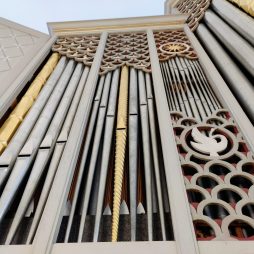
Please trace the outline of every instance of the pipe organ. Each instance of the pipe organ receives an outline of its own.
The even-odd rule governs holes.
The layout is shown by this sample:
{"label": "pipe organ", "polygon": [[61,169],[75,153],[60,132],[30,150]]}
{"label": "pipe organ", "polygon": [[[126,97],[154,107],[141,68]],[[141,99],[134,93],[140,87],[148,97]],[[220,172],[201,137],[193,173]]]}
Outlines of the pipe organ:
{"label": "pipe organ", "polygon": [[[253,239],[254,235],[254,134],[250,96],[253,91],[249,83],[251,75],[242,76],[236,66],[229,65],[236,72],[231,74],[245,82],[247,89],[242,91],[227,71],[219,71],[222,65],[220,61],[215,60],[218,72],[203,47],[210,49],[203,21],[213,24],[210,6],[218,2],[181,0],[171,6],[184,14],[174,14],[162,17],[149,17],[147,22],[137,19],[121,19],[115,27],[110,20],[99,24],[91,22],[50,24],[55,37],[33,80],[24,87],[12,108],[5,112],[1,112],[0,145],[0,246],[5,252],[22,245],[25,253],[64,253],[85,251],[94,252],[115,250],[129,253],[133,250],[168,252],[183,254],[212,253],[212,244],[233,242],[237,245]],[[251,73],[252,64],[235,52],[245,70]],[[232,61],[219,44],[215,42],[228,63]],[[234,97],[239,96],[243,109]],[[225,82],[220,73],[228,77]]]}

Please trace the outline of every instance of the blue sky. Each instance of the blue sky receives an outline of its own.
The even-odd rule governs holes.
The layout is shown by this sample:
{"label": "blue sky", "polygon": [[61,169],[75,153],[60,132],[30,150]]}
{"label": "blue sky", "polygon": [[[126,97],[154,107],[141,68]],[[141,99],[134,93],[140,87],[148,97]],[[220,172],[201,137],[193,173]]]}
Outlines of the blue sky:
{"label": "blue sky", "polygon": [[46,23],[56,21],[81,20],[127,17],[160,15],[163,15],[164,9],[164,0],[6,0],[2,0],[0,11],[0,16],[13,21],[46,33],[48,32]]}

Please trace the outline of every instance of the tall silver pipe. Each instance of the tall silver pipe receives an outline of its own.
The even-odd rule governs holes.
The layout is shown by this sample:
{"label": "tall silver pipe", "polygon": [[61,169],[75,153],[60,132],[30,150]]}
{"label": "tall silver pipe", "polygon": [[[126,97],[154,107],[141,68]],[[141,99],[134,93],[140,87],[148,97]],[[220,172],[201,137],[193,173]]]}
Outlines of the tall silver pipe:
{"label": "tall silver pipe", "polygon": [[194,62],[196,62],[196,60],[183,59],[187,67],[192,73],[192,75],[194,75],[197,81],[197,84],[196,84],[200,91],[199,92],[202,98],[203,103],[206,103],[207,107],[208,115],[210,115],[215,109],[215,108],[211,100],[209,93],[209,91],[207,91],[205,82],[202,79],[202,78],[199,73],[199,70],[195,67]]}
{"label": "tall silver pipe", "polygon": [[0,199],[0,221],[2,220],[5,214],[8,210],[19,188],[22,181],[29,170],[34,160],[40,144],[48,127],[60,100],[68,83],[74,69],[75,65],[74,60],[70,60],[67,65],[55,89],[49,99],[41,114],[32,131],[26,143],[22,149],[17,159],[13,169]]}
{"label": "tall silver pipe", "polygon": [[162,195],[161,179],[160,174],[159,157],[158,148],[158,144],[156,132],[154,107],[153,96],[150,74],[146,73],[146,87],[148,106],[149,121],[150,127],[151,140],[153,156],[154,167],[155,177],[155,181],[157,193],[158,206],[159,206],[160,221],[163,241],[167,240],[166,239],[166,233],[165,224],[164,211]]}
{"label": "tall silver pipe", "polygon": [[97,89],[97,91],[94,100],[90,119],[87,132],[86,137],[84,148],[79,169],[77,180],[75,187],[70,214],[69,216],[68,223],[65,235],[65,239],[64,242],[68,242],[69,237],[75,211],[77,203],[79,193],[82,180],[84,173],[85,167],[85,163],[86,163],[90,145],[93,135],[96,120],[99,108],[102,93],[103,87],[105,80],[105,76],[101,76],[100,79]]}
{"label": "tall silver pipe", "polygon": [[145,176],[146,198],[147,209],[146,210],[147,214],[148,230],[148,241],[152,241],[153,239],[153,228],[152,211],[153,213],[152,207],[151,176],[151,156],[152,156],[150,148],[151,147],[150,140],[149,127],[148,110],[147,99],[146,94],[145,79],[143,71],[138,70],[139,94],[140,111],[141,123],[142,142],[143,146],[144,166]]}
{"label": "tall silver pipe", "polygon": [[27,139],[39,116],[50,96],[65,68],[67,62],[66,57],[61,57],[56,67],[45,84],[37,98],[32,107],[27,114],[24,120],[21,124],[5,150],[0,157],[0,167],[1,165],[0,174],[0,188],[2,188],[9,174],[22,147]]}
{"label": "tall silver pipe", "polygon": [[165,89],[168,101],[169,106],[171,111],[175,111],[177,110],[177,106],[175,105],[177,105],[174,100],[171,92],[170,89],[172,82],[169,81],[171,81],[169,76],[166,70],[165,69],[165,63],[162,62],[160,66],[161,68],[163,78],[164,82]]}
{"label": "tall silver pipe", "polygon": [[74,94],[81,76],[83,69],[83,64],[79,63],[76,67],[68,86],[65,91],[58,107],[56,111],[45,136],[41,144],[35,159],[34,166],[33,166],[27,183],[20,202],[13,221],[6,239],[6,244],[10,244],[22,219],[31,200],[42,175],[45,170],[51,155],[52,155],[56,141],[61,129],[61,127],[64,121]]}
{"label": "tall silver pipe", "polygon": [[212,113],[211,112],[206,99],[206,93],[203,93],[203,88],[202,90],[203,84],[198,82],[201,81],[196,77],[195,73],[192,69],[190,64],[188,63],[192,61],[190,61],[187,59],[180,58],[180,62],[187,76],[187,78],[192,87],[192,90],[195,91],[198,101],[196,102],[198,107],[199,108],[203,108],[199,110],[201,115],[202,115],[202,119],[204,119],[204,117],[208,116]]}
{"label": "tall silver pipe", "polygon": [[186,91],[191,104],[192,110],[193,112],[195,117],[199,119],[203,119],[206,115],[205,110],[204,112],[203,106],[200,100],[195,89],[194,90],[193,84],[190,78],[190,76],[188,70],[184,69],[178,58],[176,57],[175,59],[176,65],[181,75],[186,88]]}
{"label": "tall silver pipe", "polygon": [[205,85],[205,87],[208,92],[209,95],[210,93],[210,98],[212,99],[213,105],[217,108],[215,109],[221,108],[221,105],[213,91],[210,84],[209,83],[206,76],[203,71],[202,67],[201,67],[199,62],[198,61],[194,61],[193,63],[196,67],[197,70],[199,70],[199,74],[200,74]]}
{"label": "tall silver pipe", "polygon": [[216,35],[219,39],[232,54],[237,58],[250,74],[254,77],[254,48],[244,39],[228,25],[213,12],[211,10],[207,10],[204,17],[204,20],[207,25]]}
{"label": "tall silver pipe", "polygon": [[79,231],[78,238],[78,242],[82,241],[83,232],[85,224],[85,221],[87,213],[89,202],[91,191],[94,175],[96,165],[98,156],[99,146],[101,140],[103,128],[105,120],[106,113],[108,102],[109,94],[111,83],[111,72],[110,72],[108,73],[107,73],[105,81],[99,110],[96,125],[93,144],[90,162],[88,169],[88,173],[85,186],[83,200],[82,199],[81,218]]}
{"label": "tall silver pipe", "polygon": [[105,192],[106,180],[109,166],[110,156],[113,139],[113,133],[116,113],[117,97],[118,93],[119,81],[120,70],[118,69],[113,72],[112,82],[109,100],[106,118],[105,128],[104,135],[103,143],[102,158],[102,162],[101,166],[98,197],[97,201],[97,205],[94,230],[93,239],[94,242],[97,242],[99,238],[99,232],[102,213],[104,196],[105,196]]}
{"label": "tall silver pipe", "polygon": [[[176,78],[176,81],[175,86],[178,87],[178,88],[183,99],[183,102],[186,110],[187,116],[195,117],[194,116],[194,112],[193,114],[192,109],[190,101],[188,97],[188,94],[186,94],[187,90],[187,86],[183,87],[183,85],[181,81],[179,73],[175,63],[173,59],[170,59],[169,62],[170,65],[171,63],[171,68]],[[186,92],[185,90],[186,88]],[[188,91],[189,93],[189,90]],[[192,101],[193,103],[193,100]]]}
{"label": "tall silver pipe", "polygon": [[172,99],[172,104],[174,104],[173,110],[180,111],[180,107],[179,100],[177,97],[177,94],[178,90],[176,84],[174,85],[169,69],[166,62],[162,63],[162,65],[163,66],[164,66],[165,77],[168,85],[168,91],[171,101]]}
{"label": "tall silver pipe", "polygon": [[254,22],[253,18],[235,6],[231,3],[225,0],[213,0],[210,5],[213,10],[217,13],[240,34],[246,39],[254,46]]}
{"label": "tall silver pipe", "polygon": [[182,93],[184,97],[184,103],[185,103],[188,114],[188,116],[194,117],[198,119],[200,119],[200,116],[198,111],[192,94],[191,94],[189,86],[188,86],[186,81],[183,76],[183,83],[181,80],[180,75],[180,71],[177,67],[176,63],[174,59],[169,60],[172,62],[173,68],[177,78],[178,82],[178,84],[181,88]]}
{"label": "tall silver pipe", "polygon": [[183,113],[187,115],[187,113],[184,102],[184,97],[182,95],[183,92],[181,91],[182,89],[181,87],[177,85],[177,83],[175,79],[173,68],[173,66],[170,66],[169,63],[165,62],[164,67],[165,65],[165,72],[168,73],[168,77],[169,79],[168,81],[170,85],[171,90],[169,91],[174,94],[175,93],[177,98],[176,99],[179,103],[179,110],[183,112]]}
{"label": "tall silver pipe", "polygon": [[224,76],[233,92],[234,92],[245,110],[253,123],[254,121],[254,87],[239,69],[238,67],[227,54],[217,41],[205,26],[201,24],[196,31],[199,38],[205,46],[209,53]]}
{"label": "tall silver pipe", "polygon": [[77,88],[69,109],[68,112],[67,116],[65,120],[59,136],[57,141],[59,142],[63,142],[67,141],[68,136],[74,119],[78,105],[86,83],[90,69],[90,67],[86,66],[85,65],[79,84]]}
{"label": "tall silver pipe", "polygon": [[34,215],[32,224],[30,228],[26,243],[30,244],[33,238],[41,216],[43,210],[50,190],[61,156],[66,143],[71,126],[81,97],[88,75],[90,68],[86,66],[84,70],[72,101],[66,118],[63,125],[56,144],[49,167],[47,174],[36,210]]}
{"label": "tall silver pipe", "polygon": [[47,198],[57,169],[61,156],[65,146],[65,143],[57,143],[54,150],[47,174],[46,180],[45,180],[38,205],[37,206],[36,210],[31,227],[30,228],[28,236],[26,242],[26,244],[31,244],[41,217]]}
{"label": "tall silver pipe", "polygon": [[137,74],[135,69],[131,68],[130,74],[129,95],[129,131],[128,135],[129,141],[129,179],[130,201],[131,227],[131,241],[136,241],[136,230],[137,216],[136,218],[137,210],[137,178],[138,156],[138,100],[138,91]]}

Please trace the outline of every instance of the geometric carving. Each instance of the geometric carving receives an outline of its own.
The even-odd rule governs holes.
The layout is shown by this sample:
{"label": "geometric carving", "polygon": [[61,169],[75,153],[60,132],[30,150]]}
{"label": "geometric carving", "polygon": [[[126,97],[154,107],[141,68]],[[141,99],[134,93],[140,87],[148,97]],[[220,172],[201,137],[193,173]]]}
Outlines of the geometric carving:
{"label": "geometric carving", "polygon": [[199,24],[199,22],[203,17],[205,13],[205,11],[209,8],[210,2],[210,0],[181,0],[183,1],[179,1],[176,5],[176,7],[179,11],[180,12],[185,14],[189,14],[189,16],[186,22],[187,22],[189,27],[192,30],[190,31],[195,31]]}
{"label": "geometric carving", "polygon": [[[202,122],[198,122],[196,119],[184,116],[181,112],[171,112],[171,116],[182,169],[191,211],[196,234],[198,240],[247,240],[254,239],[254,157],[233,119],[230,115],[227,110],[219,109]],[[223,135],[219,138],[223,140],[222,136],[227,139],[227,147],[215,157],[193,149],[190,144],[193,130],[197,130],[203,135],[212,136],[214,138],[218,135]],[[196,135],[195,131],[194,132],[195,139],[200,139]]]}
{"label": "geometric carving", "polygon": [[99,43],[100,37],[99,35],[85,35],[81,36],[73,36],[59,37],[55,43],[52,47],[52,52],[57,52],[61,55],[68,57],[66,58],[74,59],[75,61],[84,63],[87,66],[91,66],[96,52],[97,47]]}
{"label": "geometric carving", "polygon": [[0,25],[0,72],[4,72],[10,70],[20,59],[20,57],[23,57],[27,51],[36,44],[37,38],[31,34],[20,31],[13,28],[9,26],[4,25]]}
{"label": "geometric carving", "polygon": [[181,54],[189,50],[189,45],[185,44],[186,43],[174,42],[171,42],[164,44],[160,46],[160,50],[165,53],[177,55],[177,53],[181,53]]}
{"label": "geometric carving", "polygon": [[101,70],[100,74],[104,74],[117,68],[125,65],[127,66],[131,66],[137,69],[143,70],[145,72],[151,72],[151,68],[147,38],[146,33],[142,33],[129,33],[109,34],[106,45],[103,58],[101,65]]}
{"label": "geometric carving", "polygon": [[154,36],[157,48],[159,60],[164,61],[168,60],[177,56],[184,57],[190,59],[198,59],[197,55],[184,31],[178,30],[164,30],[162,31],[154,32]]}

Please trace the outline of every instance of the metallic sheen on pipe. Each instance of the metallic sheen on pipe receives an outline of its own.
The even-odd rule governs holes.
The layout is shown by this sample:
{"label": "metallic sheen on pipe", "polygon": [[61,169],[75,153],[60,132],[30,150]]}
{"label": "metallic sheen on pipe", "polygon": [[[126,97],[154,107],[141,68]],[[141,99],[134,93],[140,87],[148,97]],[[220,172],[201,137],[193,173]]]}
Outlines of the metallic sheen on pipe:
{"label": "metallic sheen on pipe", "polygon": [[112,242],[116,242],[118,237],[119,222],[121,199],[122,186],[124,169],[126,147],[127,135],[127,131],[128,97],[128,79],[129,71],[127,66],[123,66],[121,72],[121,76],[119,92],[118,109],[117,119],[116,136],[116,151],[115,158],[114,181],[113,204],[112,227]]}
{"label": "metallic sheen on pipe", "polygon": [[139,91],[139,100],[140,106],[141,124],[142,141],[143,149],[144,166],[145,176],[146,199],[146,208],[148,228],[148,241],[152,241],[153,239],[153,222],[152,197],[152,192],[151,188],[152,184],[151,173],[151,155],[152,157],[151,150],[150,134],[149,125],[149,121],[147,101],[146,91],[146,87],[144,73],[143,71],[138,71]]}
{"label": "metallic sheen on pipe", "polygon": [[53,53],[47,62],[43,67],[30,86],[25,94],[7,119],[4,123],[0,130],[0,154],[3,152],[12,137],[20,124],[38,96],[42,88],[53,71],[57,64],[59,59],[59,53]]}
{"label": "metallic sheen on pipe", "polygon": [[73,74],[68,86],[65,91],[54,116],[52,120],[45,136],[41,144],[35,159],[34,166],[33,166],[27,183],[20,202],[13,221],[6,240],[6,244],[10,244],[23,217],[30,202],[42,175],[46,168],[48,162],[52,154],[59,134],[72,100],[74,94],[80,79],[81,75],[83,71],[83,65],[80,63],[78,63]]}
{"label": "metallic sheen on pipe", "polygon": [[7,147],[4,151],[0,157],[0,164],[1,168],[0,173],[0,187],[2,187],[7,177],[12,169],[14,163],[20,151],[25,143],[33,128],[37,120],[49,98],[52,92],[55,88],[58,82],[58,81],[64,70],[67,62],[66,57],[61,57],[61,58],[53,72],[42,89],[35,102],[32,107],[27,114],[24,120],[21,124],[13,137]]}
{"label": "metallic sheen on pipe", "polygon": [[120,70],[116,69],[113,73],[112,83],[111,88],[108,106],[105,125],[104,134],[102,153],[102,160],[100,173],[99,190],[98,194],[97,205],[94,230],[93,241],[98,242],[100,225],[102,215],[103,203],[105,192],[106,182],[110,159],[111,147],[114,139],[113,137],[113,133],[115,121],[117,101],[118,90],[119,84],[119,80]]}
{"label": "metallic sheen on pipe", "polygon": [[41,142],[53,116],[60,100],[68,83],[73,71],[76,63],[72,60],[70,60],[65,69],[64,72],[49,99],[33,129],[26,143],[20,153],[17,159],[13,169],[0,199],[0,221],[2,220],[5,214],[8,210],[19,188],[21,183],[25,176],[28,172],[34,160]]}

